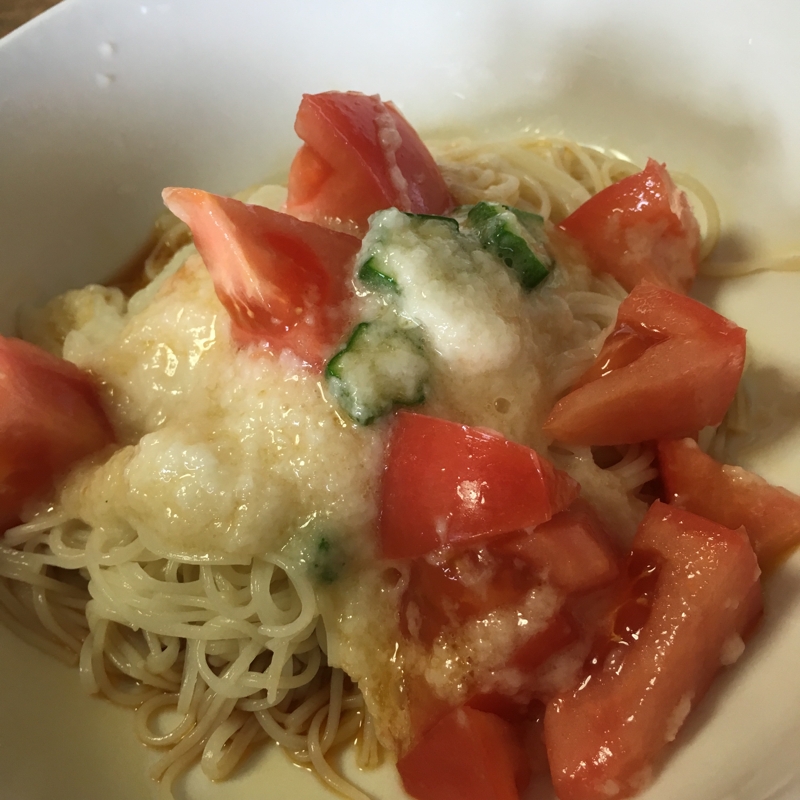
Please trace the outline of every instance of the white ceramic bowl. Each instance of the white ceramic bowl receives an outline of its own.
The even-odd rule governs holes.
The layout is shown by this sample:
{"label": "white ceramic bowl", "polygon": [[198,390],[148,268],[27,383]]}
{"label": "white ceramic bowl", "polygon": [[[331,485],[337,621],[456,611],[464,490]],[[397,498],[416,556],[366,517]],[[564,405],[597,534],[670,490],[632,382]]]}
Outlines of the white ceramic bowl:
{"label": "white ceramic bowl", "polygon": [[[473,0],[337,0],[68,0],[0,42],[0,332],[11,332],[16,307],[110,275],[141,245],[160,206],[161,187],[186,184],[228,193],[285,168],[297,143],[291,127],[301,93],[353,88],[395,100],[416,127],[461,126],[535,128],[622,150],[637,160],[652,155],[703,180],[721,202],[727,257],[750,251],[784,251],[800,244],[800,135],[800,6],[791,0],[646,3],[635,0]],[[658,780],[645,796],[650,800],[759,800],[797,797],[800,788],[800,565],[794,558],[768,583],[766,619],[741,662],[719,681],[687,725]],[[4,800],[134,800],[152,793],[144,775],[148,757],[135,739],[128,713],[82,694],[76,675],[0,631],[0,796]],[[784,395],[800,382],[799,275],[764,274],[725,283],[702,282],[697,293],[750,330],[750,351],[780,379]],[[318,783],[274,751],[251,759],[240,777],[216,787],[193,774],[181,791],[198,800],[331,796]],[[788,418],[784,430],[745,455],[745,464],[775,481],[800,491],[800,437],[796,421]],[[403,796],[390,770],[358,779],[383,800]]]}

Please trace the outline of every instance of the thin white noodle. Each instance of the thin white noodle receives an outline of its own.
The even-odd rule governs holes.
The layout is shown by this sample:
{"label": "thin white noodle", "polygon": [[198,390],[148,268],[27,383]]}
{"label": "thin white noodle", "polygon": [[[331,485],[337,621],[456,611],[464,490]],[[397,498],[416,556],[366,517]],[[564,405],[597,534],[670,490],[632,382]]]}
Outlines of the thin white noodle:
{"label": "thin white noodle", "polygon": [[236,711],[224,723],[216,728],[205,745],[201,759],[201,769],[210,780],[218,781],[228,777],[238,764],[252,742],[262,737],[264,733],[257,720],[250,715]]}
{"label": "thin white noodle", "polygon": [[609,472],[613,473],[620,481],[627,491],[635,491],[648,482],[658,477],[658,470],[654,465],[655,453],[649,448],[637,444],[629,446],[622,458],[619,462],[608,468]]}
{"label": "thin white noodle", "polygon": [[77,655],[81,648],[81,630],[76,626],[71,626],[72,632],[64,624],[69,622],[69,618],[62,615],[62,620],[56,620],[55,614],[57,606],[50,604],[46,591],[40,587],[33,590],[32,595],[34,608],[40,621],[45,629],[65,645],[67,649],[72,651]]}
{"label": "thin white noodle", "polygon": [[[75,653],[56,642],[45,632],[39,632],[27,621],[13,615],[8,611],[8,607],[5,602],[6,597],[0,595],[0,622],[20,639],[41,651],[73,666],[77,663]],[[5,587],[2,587],[3,595],[5,594]]]}
{"label": "thin white noodle", "polygon": [[326,752],[323,748],[320,732],[322,724],[328,720],[329,705],[318,711],[312,721],[308,736],[310,761],[316,773],[325,783],[338,792],[351,800],[370,800],[370,798],[343,779],[331,768],[325,757]]}
{"label": "thin white noodle", "polygon": [[[293,586],[297,593],[301,609],[294,620],[281,625],[269,624],[262,624],[259,629],[260,635],[278,638],[289,638],[298,634],[315,622],[316,614],[316,600],[310,580],[293,564],[281,556],[274,555],[266,560],[281,568],[292,580]],[[262,596],[266,593],[262,589],[258,596]]]}
{"label": "thin white noodle", "polygon": [[[705,219],[705,229],[699,256],[701,264],[706,260],[718,242],[721,231],[721,220],[719,210],[716,202],[704,184],[691,175],[684,173],[673,172],[671,174],[676,183],[681,187],[688,190],[699,202],[703,211]],[[704,267],[701,267],[701,273],[705,274]]]}
{"label": "thin white noodle", "polygon": [[146,661],[148,670],[156,674],[163,673],[171,669],[176,663],[180,654],[180,638],[169,636],[162,637],[144,629],[143,634],[149,649],[149,653]]}
{"label": "thin white noodle", "polygon": [[374,722],[371,715],[365,711],[361,731],[357,740],[356,759],[358,766],[363,769],[376,769],[382,762],[382,755],[380,746],[378,742]]}
{"label": "thin white noodle", "polygon": [[200,758],[203,746],[214,729],[229,717],[235,706],[235,700],[219,697],[212,697],[209,703],[199,713],[196,723],[188,734],[183,737],[175,746],[152,766],[150,770],[150,776],[156,780],[161,779],[173,764],[185,757],[191,756],[193,761]]}
{"label": "thin white noodle", "polygon": [[772,257],[756,258],[740,262],[717,262],[713,260],[708,260],[701,265],[700,274],[705,277],[718,278],[728,278],[739,277],[764,271],[787,272],[795,272],[800,271],[800,254],[793,254],[781,257]]}
{"label": "thin white noodle", "polygon": [[574,317],[588,318],[596,321],[604,328],[612,325],[615,321],[619,304],[616,299],[597,292],[580,291],[567,293],[566,300]]}
{"label": "thin white noodle", "polygon": [[316,713],[319,709],[329,701],[329,687],[327,686],[310,697],[302,704],[290,714],[285,716],[283,723],[287,731],[297,731],[303,729],[309,721]]}
{"label": "thin white noodle", "polygon": [[69,516],[63,513],[51,512],[47,512],[39,515],[30,521],[7,529],[4,535],[4,539],[10,546],[15,546],[25,541],[31,534],[44,532],[56,527],[60,526],[70,521]]}
{"label": "thin white noodle", "polygon": [[198,758],[198,754],[191,750],[173,759],[165,768],[164,770],[157,773],[151,772],[151,777],[158,782],[159,787],[158,792],[158,796],[159,800],[174,800],[174,795],[172,789],[174,783],[176,779],[185,773]]}
{"label": "thin white noodle", "polygon": [[[155,695],[141,705],[136,711],[135,718],[136,732],[138,737],[143,743],[153,747],[162,747],[176,743],[182,739],[195,722],[194,714],[190,713],[179,716],[177,712],[178,694],[169,694],[165,693]],[[150,724],[151,718],[164,713],[166,709],[175,709],[175,714],[178,718],[171,728],[164,733],[154,733]]]}

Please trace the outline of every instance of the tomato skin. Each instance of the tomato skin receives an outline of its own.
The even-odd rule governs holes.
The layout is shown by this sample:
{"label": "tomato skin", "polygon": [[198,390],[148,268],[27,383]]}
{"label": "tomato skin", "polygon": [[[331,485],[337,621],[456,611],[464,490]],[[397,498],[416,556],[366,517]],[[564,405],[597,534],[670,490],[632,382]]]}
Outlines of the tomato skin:
{"label": "tomato skin", "polygon": [[579,498],[567,509],[530,531],[494,541],[491,550],[521,559],[540,574],[546,574],[548,581],[567,594],[581,593],[594,590],[610,584],[617,578],[620,572],[620,559],[610,538],[596,513],[589,504]]}
{"label": "tomato skin", "polygon": [[579,486],[575,481],[533,450],[506,440],[497,433],[405,411],[400,411],[391,435],[381,489],[379,532],[382,555],[388,558],[414,558],[448,545],[460,545],[542,523],[570,504],[578,496]]}
{"label": "tomato skin", "polygon": [[760,574],[753,550],[742,531],[733,531],[690,513],[656,501],[648,512],[634,539],[633,554],[660,560],[649,616],[627,647],[618,646],[576,690],[562,694],[548,705],[545,718],[545,735],[555,790],[561,800],[606,800],[611,793],[622,799],[643,789],[655,761],[666,744],[673,739],[688,712],[702,696],[723,660],[735,657],[730,648],[735,636],[746,636],[761,610]]}
{"label": "tomato skin", "polygon": [[689,338],[699,336],[730,338],[736,341],[744,339],[744,331],[734,323],[699,301],[644,281],[636,287],[620,305],[615,329],[623,327],[648,335],[657,340],[672,337]]}
{"label": "tomato skin", "polygon": [[365,233],[369,216],[376,211],[392,207],[414,213],[442,215],[453,206],[453,201],[435,161],[415,131],[392,103],[384,103],[377,97],[354,92],[328,92],[314,95],[304,94],[295,123],[295,130],[304,142],[290,168],[286,209],[290,214],[328,226]]}
{"label": "tomato skin", "polygon": [[269,209],[194,189],[168,188],[163,191],[164,204],[191,228],[196,245],[211,275],[217,295],[231,317],[232,333],[239,345],[261,345],[276,351],[286,347],[312,367],[321,368],[348,327],[347,302],[351,293],[348,287],[352,263],[360,247],[359,239]]}
{"label": "tomato skin", "polygon": [[588,200],[561,223],[560,227],[583,246],[594,270],[611,274],[629,292],[643,279],[678,292],[687,292],[693,283],[699,262],[700,236],[699,227],[684,193],[677,189],[665,166],[649,158],[644,170],[607,187]]}
{"label": "tomato skin", "polygon": [[529,781],[529,773],[524,752],[511,725],[492,714],[465,707],[456,709],[448,714],[422,736],[416,745],[397,762],[397,768],[406,791],[418,800],[518,800],[520,791]]}
{"label": "tomato skin", "polygon": [[662,479],[669,502],[730,528],[744,527],[758,558],[761,568],[765,570],[775,566],[781,557],[800,544],[800,497],[782,488],[773,486],[758,476],[739,467],[723,465],[701,451],[696,442],[691,439],[658,442],[658,455]]}
{"label": "tomato skin", "polygon": [[[718,394],[714,375],[720,371],[718,353],[707,348],[705,340],[669,340],[647,350],[645,354],[630,365],[576,390],[561,400],[554,408],[544,427],[555,439],[573,444],[596,445],[612,445],[629,444],[667,437],[691,435],[707,425],[720,423],[732,399],[738,379],[727,381],[723,393]],[[738,363],[729,372],[740,374]]]}
{"label": "tomato skin", "polygon": [[48,490],[54,480],[74,462],[113,442],[114,433],[103,409],[95,386],[90,377],[72,364],[19,339],[0,337],[0,531],[16,522],[23,505],[28,500]]}
{"label": "tomato skin", "polygon": [[[692,435],[705,426],[719,424],[733,398],[744,364],[746,345],[745,331],[699,302],[643,281],[620,305],[616,326],[588,373],[589,380],[580,379],[576,387],[556,404],[544,426],[544,430],[560,441],[576,444],[599,445],[629,444],[656,439],[679,438]],[[621,348],[617,334],[624,334]]]}

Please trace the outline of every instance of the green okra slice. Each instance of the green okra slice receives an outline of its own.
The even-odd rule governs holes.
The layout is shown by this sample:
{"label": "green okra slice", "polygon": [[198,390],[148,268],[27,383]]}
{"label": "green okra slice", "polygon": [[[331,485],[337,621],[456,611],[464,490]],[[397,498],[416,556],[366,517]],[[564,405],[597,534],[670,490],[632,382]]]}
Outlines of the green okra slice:
{"label": "green okra slice", "polygon": [[[397,278],[391,266],[390,254],[393,248],[391,231],[385,237],[379,237],[362,256],[357,272],[358,279],[367,289],[388,296],[399,295],[401,291]],[[429,233],[436,230],[436,226],[443,226],[447,236],[458,234],[460,225],[456,219],[446,216],[401,212],[409,221],[409,227],[412,232],[418,232],[424,228]]]}
{"label": "green okra slice", "polygon": [[347,414],[358,424],[367,425],[399,405],[415,405],[424,401],[430,366],[419,331],[414,327],[404,326],[396,315],[391,314],[387,319],[382,318],[369,322],[362,322],[354,330],[344,348],[335,355],[327,365],[325,374],[331,394]]}
{"label": "green okra slice", "polygon": [[347,564],[347,559],[343,548],[337,539],[329,535],[321,535],[317,541],[308,564],[309,571],[312,577],[317,583],[329,585],[337,581],[341,576]]}
{"label": "green okra slice", "polygon": [[475,232],[483,248],[500,259],[515,272],[523,288],[528,292],[547,277],[553,266],[553,260],[547,250],[544,221],[539,215],[496,203],[480,202],[468,211],[466,222]]}

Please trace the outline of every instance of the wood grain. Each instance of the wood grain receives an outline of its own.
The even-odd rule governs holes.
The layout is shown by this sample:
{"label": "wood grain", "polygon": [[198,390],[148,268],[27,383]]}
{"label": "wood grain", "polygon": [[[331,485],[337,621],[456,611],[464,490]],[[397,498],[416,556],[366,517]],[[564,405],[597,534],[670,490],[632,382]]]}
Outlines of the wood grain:
{"label": "wood grain", "polygon": [[0,0],[0,39],[24,23],[55,5],[60,0]]}

